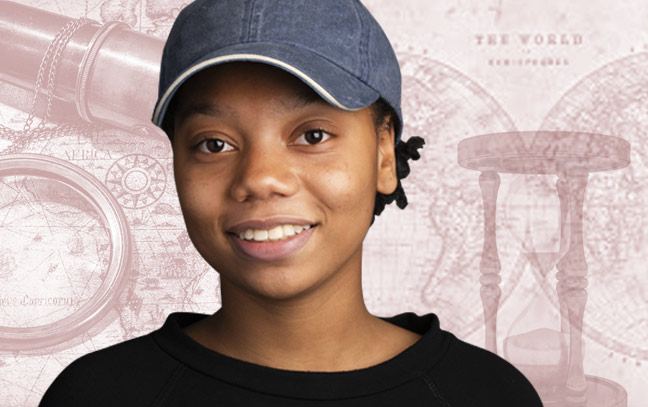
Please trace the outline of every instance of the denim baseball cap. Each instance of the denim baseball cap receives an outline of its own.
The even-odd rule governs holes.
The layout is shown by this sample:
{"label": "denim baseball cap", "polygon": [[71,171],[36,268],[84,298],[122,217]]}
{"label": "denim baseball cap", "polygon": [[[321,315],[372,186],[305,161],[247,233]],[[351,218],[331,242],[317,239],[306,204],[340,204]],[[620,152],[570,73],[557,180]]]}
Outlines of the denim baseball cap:
{"label": "denim baseball cap", "polygon": [[236,61],[248,61],[268,64],[284,70],[299,78],[330,104],[345,111],[354,111],[367,107],[382,97],[396,112],[395,145],[399,142],[403,125],[401,109],[401,74],[397,59],[387,36],[369,11],[357,0],[197,0],[185,7],[179,14],[171,29],[162,54],[158,97],[151,122],[161,128],[170,102],[182,84],[196,73],[211,66]]}

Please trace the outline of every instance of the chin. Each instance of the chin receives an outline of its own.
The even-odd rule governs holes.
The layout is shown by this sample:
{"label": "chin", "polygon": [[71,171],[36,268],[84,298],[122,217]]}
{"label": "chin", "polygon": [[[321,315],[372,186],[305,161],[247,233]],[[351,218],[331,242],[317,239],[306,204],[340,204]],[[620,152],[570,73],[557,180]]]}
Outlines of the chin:
{"label": "chin", "polygon": [[299,269],[294,267],[289,271],[281,271],[277,269],[268,269],[251,271],[242,281],[238,281],[235,285],[244,290],[249,294],[255,297],[278,301],[292,300],[305,295],[313,291],[320,285],[320,280],[313,278],[307,278],[308,273],[303,268]]}

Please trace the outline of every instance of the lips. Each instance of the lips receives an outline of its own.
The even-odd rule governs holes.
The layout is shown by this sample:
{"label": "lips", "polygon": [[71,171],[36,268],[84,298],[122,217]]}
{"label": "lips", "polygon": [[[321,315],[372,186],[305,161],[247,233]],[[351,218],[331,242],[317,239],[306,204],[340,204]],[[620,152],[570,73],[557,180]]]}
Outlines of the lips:
{"label": "lips", "polygon": [[[232,232],[228,233],[228,237],[237,251],[242,255],[253,260],[262,261],[274,261],[288,258],[294,255],[298,252],[309,242],[311,237],[318,228],[315,226],[307,230],[288,238],[276,241],[264,241],[260,242],[241,239],[238,235]],[[250,223],[237,225],[238,228],[243,227],[248,228]],[[269,227],[266,225],[259,225],[257,222],[256,227]]]}
{"label": "lips", "polygon": [[313,226],[317,224],[316,222],[294,217],[273,217],[265,220],[253,219],[239,223],[227,229],[227,232],[233,234],[237,235],[244,232],[249,229],[256,230],[269,230],[278,226],[287,225],[285,224],[305,226],[309,225]]}

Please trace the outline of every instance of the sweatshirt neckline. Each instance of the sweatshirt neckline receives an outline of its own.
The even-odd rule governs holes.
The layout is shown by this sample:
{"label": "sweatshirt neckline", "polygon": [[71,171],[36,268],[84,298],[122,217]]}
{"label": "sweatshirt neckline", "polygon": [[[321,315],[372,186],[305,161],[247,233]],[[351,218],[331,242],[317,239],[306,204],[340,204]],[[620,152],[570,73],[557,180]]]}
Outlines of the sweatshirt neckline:
{"label": "sweatshirt neckline", "polygon": [[423,335],[418,341],[389,360],[367,368],[341,372],[312,372],[285,370],[254,364],[227,356],[205,347],[186,334],[181,328],[209,316],[206,314],[183,312],[175,312],[168,315],[162,327],[150,334],[161,348],[181,362],[197,371],[235,386],[246,388],[253,391],[289,397],[327,400],[360,396],[375,393],[399,386],[420,376],[434,365],[443,355],[449,343],[450,336],[447,332],[440,329],[438,317],[432,313],[420,316],[411,312],[380,318],[401,327]]}

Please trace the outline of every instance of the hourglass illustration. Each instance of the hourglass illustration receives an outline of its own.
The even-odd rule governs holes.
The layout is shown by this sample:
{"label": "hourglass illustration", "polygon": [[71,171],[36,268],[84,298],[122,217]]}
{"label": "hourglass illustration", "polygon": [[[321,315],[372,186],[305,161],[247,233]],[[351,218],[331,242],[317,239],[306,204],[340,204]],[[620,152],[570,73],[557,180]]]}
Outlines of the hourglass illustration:
{"label": "hourglass illustration", "polygon": [[[535,287],[528,303],[522,310],[511,325],[503,344],[504,357],[519,368],[535,385],[539,393],[544,394],[545,405],[550,405],[551,400],[560,399],[554,394],[567,379],[569,348],[569,323],[564,302],[559,299],[556,291],[551,284],[551,273],[559,260],[566,254],[568,247],[569,231],[567,199],[564,179],[556,184],[551,176],[535,175],[524,175],[516,178],[511,184],[505,200],[504,222],[511,233],[521,244],[521,250],[527,261],[527,268],[532,274]],[[520,225],[524,231],[521,235],[518,230]]]}
{"label": "hourglass illustration", "polygon": [[[598,171],[611,171],[626,167],[630,161],[630,145],[625,140],[611,136],[589,133],[562,131],[526,131],[482,135],[462,140],[458,146],[458,162],[464,168],[481,171],[479,181],[484,203],[484,246],[480,268],[481,295],[485,320],[486,348],[497,354],[496,330],[501,280],[496,231],[496,206],[500,180],[499,173],[522,174],[544,176],[557,175],[556,189],[560,210],[555,212],[560,221],[558,225],[560,246],[556,249],[555,238],[549,237],[547,246],[538,245],[547,236],[529,226],[525,228],[522,248],[534,274],[538,293],[521,314],[531,322],[518,318],[504,343],[504,356],[524,373],[539,393],[545,406],[627,406],[627,395],[621,386],[607,379],[585,375],[583,365],[584,346],[582,337],[584,312],[587,301],[587,263],[584,252],[583,211],[587,181],[590,173]],[[556,290],[547,290],[549,271],[556,269]],[[540,294],[555,291],[554,307],[550,298]],[[536,328],[529,327],[534,324],[542,324]],[[531,205],[541,209],[543,205]],[[552,309],[556,318],[551,318]]]}

